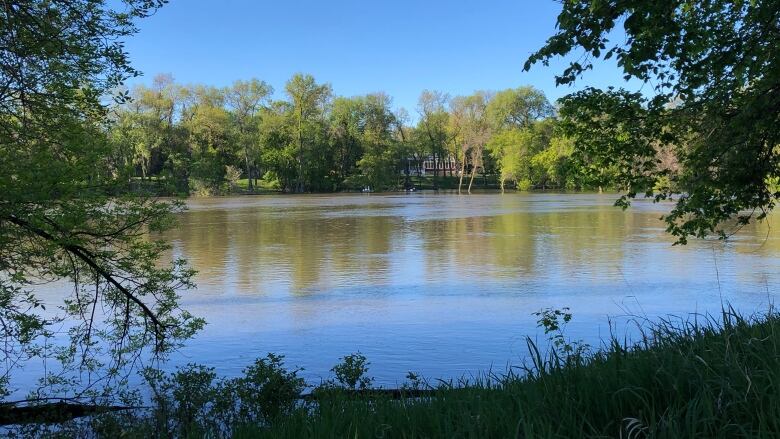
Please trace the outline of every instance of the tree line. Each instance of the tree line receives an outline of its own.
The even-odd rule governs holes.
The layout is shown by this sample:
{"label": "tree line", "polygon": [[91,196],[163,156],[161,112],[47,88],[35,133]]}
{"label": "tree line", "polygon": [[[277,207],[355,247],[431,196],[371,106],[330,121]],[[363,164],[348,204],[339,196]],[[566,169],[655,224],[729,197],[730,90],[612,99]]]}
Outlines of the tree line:
{"label": "tree line", "polygon": [[139,85],[126,94],[127,99],[112,108],[112,125],[107,129],[112,152],[110,163],[113,173],[128,180],[154,181],[167,190],[180,194],[218,194],[237,189],[252,191],[262,188],[291,192],[328,192],[358,190],[367,187],[378,191],[414,188],[414,178],[426,174],[436,189],[444,176],[455,180],[459,190],[470,191],[477,175],[494,177],[504,187],[576,189],[603,187],[613,183],[606,169],[597,179],[585,174],[583,164],[576,161],[572,139],[562,129],[554,107],[540,90],[527,86],[495,92],[479,91],[467,96],[451,96],[442,92],[425,90],[420,94],[414,123],[407,110],[393,108],[392,98],[383,92],[351,97],[335,96],[329,84],[317,82],[311,75],[296,74],[284,85],[284,99],[274,99],[274,87],[259,79],[239,80],[226,87],[177,84],[170,75],[157,75],[150,85]]}

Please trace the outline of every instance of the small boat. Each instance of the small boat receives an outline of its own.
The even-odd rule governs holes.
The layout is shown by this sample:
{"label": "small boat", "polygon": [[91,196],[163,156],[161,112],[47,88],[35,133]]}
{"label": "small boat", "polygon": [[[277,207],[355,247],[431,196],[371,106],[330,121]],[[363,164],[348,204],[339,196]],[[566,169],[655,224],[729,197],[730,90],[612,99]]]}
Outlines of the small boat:
{"label": "small boat", "polygon": [[362,190],[363,193],[368,193],[372,192],[372,191],[370,187],[371,186],[365,186]]}

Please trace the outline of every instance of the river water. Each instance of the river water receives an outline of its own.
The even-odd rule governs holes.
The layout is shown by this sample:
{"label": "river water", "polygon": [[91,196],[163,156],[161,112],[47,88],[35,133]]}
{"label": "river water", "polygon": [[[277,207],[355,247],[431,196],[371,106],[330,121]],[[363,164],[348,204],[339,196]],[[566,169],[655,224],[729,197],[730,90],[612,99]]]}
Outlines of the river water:
{"label": "river water", "polygon": [[455,378],[491,369],[500,373],[523,362],[526,356],[525,337],[545,339],[532,313],[546,307],[569,307],[574,316],[565,333],[594,345],[610,331],[609,321],[620,322],[626,319],[717,312],[725,301],[747,313],[765,311],[780,289],[780,239],[778,218],[747,227],[727,242],[694,240],[686,246],[673,246],[660,217],[671,205],[639,201],[627,212],[613,206],[615,194],[481,194],[469,195],[416,193],[383,195],[373,194],[262,196],[192,199],[178,226],[163,236],[173,244],[173,256],[186,258],[197,271],[197,289],[183,294],[183,307],[208,321],[207,327],[172,359],[171,367],[192,361],[215,367],[219,374],[236,375],[255,358],[270,352],[285,355],[288,364],[305,367],[303,374],[312,384],[329,376],[329,370],[342,356],[359,351],[371,360],[370,372],[381,385],[394,386],[411,370],[429,378]]}

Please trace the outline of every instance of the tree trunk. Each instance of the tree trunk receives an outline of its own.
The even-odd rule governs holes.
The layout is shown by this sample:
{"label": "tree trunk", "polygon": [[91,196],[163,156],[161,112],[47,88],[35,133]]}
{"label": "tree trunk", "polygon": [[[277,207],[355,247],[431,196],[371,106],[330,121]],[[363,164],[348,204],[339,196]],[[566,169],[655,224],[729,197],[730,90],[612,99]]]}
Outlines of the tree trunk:
{"label": "tree trunk", "polygon": [[463,176],[465,172],[466,158],[466,152],[464,151],[460,174],[459,178],[458,193],[460,195],[463,181]]}
{"label": "tree trunk", "polygon": [[436,153],[434,153],[433,156],[434,171],[433,182],[433,188],[434,190],[438,190],[437,182],[438,176],[438,163]]}
{"label": "tree trunk", "polygon": [[245,163],[248,182],[248,189],[250,192],[253,191],[253,186],[251,169],[250,167],[248,155],[249,155],[248,148],[245,148]]}
{"label": "tree trunk", "polygon": [[470,179],[468,187],[468,193],[471,194],[471,190],[474,179],[476,172],[476,161],[474,160],[472,164],[472,168],[471,172]]}
{"label": "tree trunk", "polygon": [[[469,185],[468,188],[468,193],[471,194],[471,190],[477,171],[477,165],[481,162],[482,154],[482,145],[477,145],[473,151],[472,158],[472,167]],[[484,171],[484,165],[483,168]]]}
{"label": "tree trunk", "polygon": [[148,161],[146,158],[142,158],[141,169],[142,167],[142,181],[147,181],[147,175]]}
{"label": "tree trunk", "polygon": [[298,132],[298,141],[299,145],[298,160],[298,180],[297,185],[296,192],[303,193],[304,186],[303,181],[303,147],[302,124],[302,110],[299,111]]}

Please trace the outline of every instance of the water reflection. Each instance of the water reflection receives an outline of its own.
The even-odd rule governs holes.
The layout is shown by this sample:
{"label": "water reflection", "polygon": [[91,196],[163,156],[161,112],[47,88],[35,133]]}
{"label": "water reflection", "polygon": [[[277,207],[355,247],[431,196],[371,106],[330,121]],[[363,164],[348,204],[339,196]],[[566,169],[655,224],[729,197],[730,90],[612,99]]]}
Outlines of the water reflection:
{"label": "water reflection", "polygon": [[605,315],[619,313],[627,302],[638,303],[648,314],[681,313],[713,308],[722,296],[750,309],[765,303],[777,289],[780,237],[767,234],[768,227],[779,224],[775,217],[767,224],[751,225],[730,242],[701,241],[673,248],[659,218],[668,207],[640,201],[627,212],[611,206],[615,196],[586,194],[471,195],[401,195],[276,196],[193,200],[178,227],[165,236],[173,242],[175,255],[185,257],[198,272],[198,290],[185,295],[185,306],[211,323],[182,355],[231,371],[270,350],[282,353],[317,374],[324,374],[337,357],[359,349],[370,355],[380,382],[402,377],[406,370],[421,370],[433,376],[448,376],[517,360],[517,341],[536,330],[530,313],[544,306],[571,306],[579,323],[571,329],[590,339],[604,333]]}

